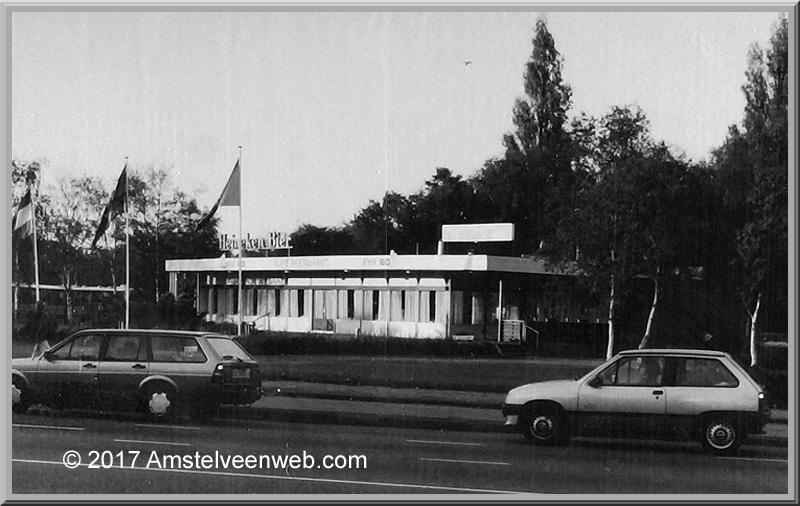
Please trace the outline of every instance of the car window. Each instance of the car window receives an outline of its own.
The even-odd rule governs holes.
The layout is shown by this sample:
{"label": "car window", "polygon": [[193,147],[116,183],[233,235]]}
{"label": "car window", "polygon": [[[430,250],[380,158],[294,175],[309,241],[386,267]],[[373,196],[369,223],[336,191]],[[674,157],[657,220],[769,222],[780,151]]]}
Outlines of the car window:
{"label": "car window", "polygon": [[108,342],[105,356],[105,360],[114,361],[146,361],[146,351],[143,340],[139,336],[131,335],[113,335],[108,337]]}
{"label": "car window", "polygon": [[151,340],[152,359],[156,362],[178,362],[201,363],[206,361],[207,359],[202,349],[195,338],[189,337],[153,336]]}
{"label": "car window", "polygon": [[74,339],[69,341],[63,345],[53,350],[49,353],[50,357],[57,360],[64,360],[69,359],[71,349],[73,344],[75,341]]}
{"label": "car window", "polygon": [[94,334],[79,336],[62,346],[52,352],[50,356],[55,359],[60,360],[89,360],[94,361],[98,360],[102,336]]}
{"label": "car window", "polygon": [[624,357],[602,372],[598,376],[603,385],[610,386],[656,386],[661,385],[664,366],[664,357]]}
{"label": "car window", "polygon": [[738,379],[720,361],[715,359],[695,358],[682,358],[677,360],[675,386],[710,387],[735,387],[739,385]]}
{"label": "car window", "polygon": [[210,337],[206,339],[211,346],[220,357],[230,357],[248,361],[253,360],[242,347],[236,342],[231,339],[225,338],[216,338]]}

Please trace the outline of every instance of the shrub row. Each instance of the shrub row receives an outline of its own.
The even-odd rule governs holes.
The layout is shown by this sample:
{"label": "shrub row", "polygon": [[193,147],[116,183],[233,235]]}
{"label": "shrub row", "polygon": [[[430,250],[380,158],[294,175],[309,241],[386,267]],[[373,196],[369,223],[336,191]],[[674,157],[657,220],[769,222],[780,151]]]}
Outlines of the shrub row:
{"label": "shrub row", "polygon": [[294,354],[327,355],[402,356],[433,356],[437,357],[456,356],[498,356],[510,350],[498,348],[494,342],[456,341],[449,339],[419,339],[376,336],[359,336],[330,334],[284,333],[259,331],[253,334],[237,338],[248,352],[254,355],[290,355]]}

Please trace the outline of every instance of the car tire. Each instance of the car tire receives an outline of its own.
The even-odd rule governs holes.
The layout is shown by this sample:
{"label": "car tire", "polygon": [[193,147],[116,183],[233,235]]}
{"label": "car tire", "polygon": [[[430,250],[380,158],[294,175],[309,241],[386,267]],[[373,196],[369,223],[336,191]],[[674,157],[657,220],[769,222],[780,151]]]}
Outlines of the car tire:
{"label": "car tire", "polygon": [[30,393],[28,388],[24,381],[20,378],[12,375],[12,412],[16,414],[23,414],[27,411],[31,404]]}
{"label": "car tire", "polygon": [[742,442],[743,436],[739,431],[737,424],[729,417],[724,416],[706,418],[701,425],[701,440],[704,450],[708,453],[720,456],[726,456],[735,454]]}
{"label": "car tire", "polygon": [[521,418],[521,426],[523,434],[530,443],[543,446],[551,446],[565,444],[569,438],[568,428],[566,423],[566,419],[562,412],[558,408],[551,406],[537,406],[535,405],[528,408],[525,413]]}
{"label": "car tire", "polygon": [[151,382],[144,387],[142,396],[143,408],[147,418],[151,421],[175,421],[177,418],[177,392],[174,387],[162,382]]}

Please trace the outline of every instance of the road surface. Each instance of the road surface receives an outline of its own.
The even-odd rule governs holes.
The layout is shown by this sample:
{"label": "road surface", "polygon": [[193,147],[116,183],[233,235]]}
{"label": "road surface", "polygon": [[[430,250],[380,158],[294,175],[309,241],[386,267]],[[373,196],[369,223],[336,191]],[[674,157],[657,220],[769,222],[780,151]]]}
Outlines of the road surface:
{"label": "road surface", "polygon": [[519,434],[498,434],[217,419],[205,423],[151,424],[135,416],[91,416],[58,412],[54,415],[14,415],[12,429],[12,494],[505,494],[509,493],[548,494],[604,494],[788,494],[789,482],[787,448],[745,446],[737,458],[717,458],[702,453],[699,444],[661,442],[576,439],[566,448],[544,448],[527,445]]}

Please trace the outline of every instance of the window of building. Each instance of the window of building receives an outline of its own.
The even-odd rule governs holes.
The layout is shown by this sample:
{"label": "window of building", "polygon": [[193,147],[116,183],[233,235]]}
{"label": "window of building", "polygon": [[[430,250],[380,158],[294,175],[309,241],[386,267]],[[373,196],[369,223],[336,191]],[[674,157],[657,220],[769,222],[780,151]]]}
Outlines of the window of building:
{"label": "window of building", "polygon": [[379,310],[380,292],[377,290],[373,290],[372,293],[372,299],[371,297],[372,305],[371,303],[372,308],[372,312],[371,319],[375,320],[379,320]]}
{"label": "window of building", "polygon": [[465,291],[463,292],[462,311],[462,322],[466,324],[472,324],[473,300],[472,292]]}
{"label": "window of building", "polygon": [[211,314],[217,313],[217,289],[213,287],[208,287],[208,313]]}
{"label": "window of building", "polygon": [[347,312],[346,317],[349,319],[353,319],[355,314],[355,294],[354,290],[347,290],[346,296]]}
{"label": "window of building", "polygon": [[299,289],[298,292],[298,316],[300,317],[305,316],[305,290],[303,289]]}
{"label": "window of building", "polygon": [[275,316],[280,316],[281,314],[281,289],[275,289]]}
{"label": "window of building", "polygon": [[428,293],[429,305],[429,312],[428,317],[430,322],[435,322],[436,318],[436,292],[432,290]]}

